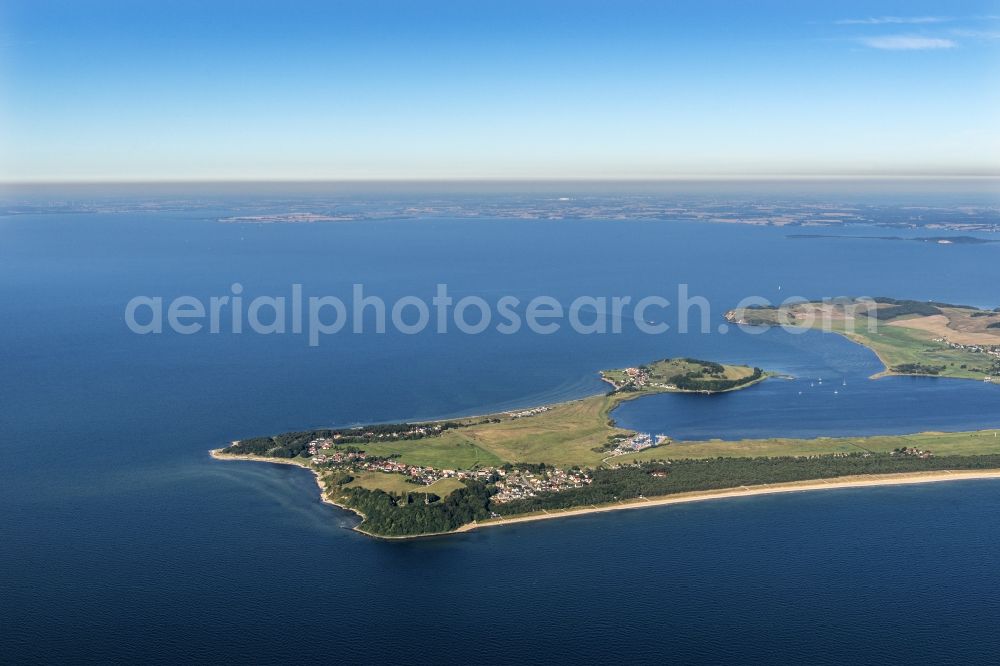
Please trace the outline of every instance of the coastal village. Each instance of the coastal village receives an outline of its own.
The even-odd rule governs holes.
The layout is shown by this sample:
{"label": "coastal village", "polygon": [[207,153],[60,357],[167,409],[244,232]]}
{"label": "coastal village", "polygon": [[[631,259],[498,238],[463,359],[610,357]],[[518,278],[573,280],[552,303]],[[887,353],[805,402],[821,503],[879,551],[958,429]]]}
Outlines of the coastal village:
{"label": "coastal village", "polygon": [[329,438],[332,443],[342,440],[354,441],[358,439],[371,441],[380,440],[417,439],[442,432],[446,427],[441,424],[430,424],[426,425],[414,425],[409,430],[385,432],[364,431],[360,428],[344,433],[339,432],[335,433]]}
{"label": "coastal village", "polygon": [[1000,360],[1000,345],[973,345],[957,343],[942,337],[932,339],[934,342],[946,344],[950,348],[975,353],[981,353],[989,355]]}
{"label": "coastal village", "polygon": [[507,472],[502,467],[495,470],[502,478],[496,482],[497,493],[491,498],[492,502],[501,504],[515,500],[534,497],[540,493],[558,492],[588,485],[592,482],[591,475],[581,470],[564,471],[557,468],[548,467],[540,471],[532,471],[524,469],[515,468]]}
{"label": "coastal village", "polygon": [[498,491],[491,500],[498,503],[534,497],[541,493],[558,492],[584,486],[592,482],[591,476],[583,470],[563,470],[552,467],[533,469],[519,466],[487,467],[470,470],[437,469],[427,466],[408,465],[391,458],[371,456],[353,447],[339,449],[333,437],[315,439],[309,442],[308,449],[313,465],[329,469],[338,469],[348,472],[376,472],[405,475],[415,485],[428,486],[442,479],[476,480],[486,483],[494,482]]}
{"label": "coastal village", "polygon": [[[428,466],[406,464],[392,457],[370,455],[358,447],[366,441],[416,439],[440,433],[443,427],[438,424],[413,426],[409,430],[381,433],[360,430],[346,434],[338,433],[314,439],[308,443],[307,449],[312,465],[326,469],[337,469],[348,473],[373,472],[404,475],[414,485],[429,486],[443,479],[473,480],[495,484],[497,491],[491,501],[501,504],[516,500],[531,498],[543,493],[561,492],[591,484],[592,478],[588,472],[580,469],[564,470],[554,467],[517,466],[511,465],[483,467],[471,470],[438,469]],[[670,443],[668,436],[645,433],[635,433],[613,440],[606,460]],[[631,367],[624,370],[629,379],[638,386],[647,386],[650,373],[644,368]],[[535,408],[505,412],[504,415],[511,419],[529,418],[549,411],[551,407],[541,406]]]}

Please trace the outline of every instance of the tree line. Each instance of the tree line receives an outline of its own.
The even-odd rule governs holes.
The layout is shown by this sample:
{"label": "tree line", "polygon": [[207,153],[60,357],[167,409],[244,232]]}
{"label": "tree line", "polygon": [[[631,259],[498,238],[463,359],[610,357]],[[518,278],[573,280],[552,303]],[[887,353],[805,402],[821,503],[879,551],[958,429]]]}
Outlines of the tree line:
{"label": "tree line", "polygon": [[430,430],[424,433],[411,431],[422,427],[431,428],[425,424],[398,423],[378,424],[341,429],[325,429],[287,433],[271,436],[244,439],[224,449],[225,454],[252,455],[285,458],[292,458],[298,456],[308,457],[308,445],[312,440],[325,438],[336,439],[338,445],[362,444],[383,441],[387,438],[402,440],[416,440],[437,435],[449,429],[463,427],[460,423],[448,421],[432,425],[440,426],[440,430]]}

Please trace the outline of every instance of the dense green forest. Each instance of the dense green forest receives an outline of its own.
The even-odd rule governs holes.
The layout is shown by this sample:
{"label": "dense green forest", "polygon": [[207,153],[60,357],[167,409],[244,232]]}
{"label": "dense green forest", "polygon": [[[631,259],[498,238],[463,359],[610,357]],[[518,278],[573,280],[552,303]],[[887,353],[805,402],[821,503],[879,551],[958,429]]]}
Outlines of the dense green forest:
{"label": "dense green forest", "polygon": [[357,510],[365,516],[363,531],[380,536],[403,536],[447,532],[472,522],[490,517],[489,500],[494,491],[491,487],[475,481],[466,481],[466,487],[454,491],[442,500],[433,494],[416,492],[400,495],[390,494],[380,490],[369,490],[357,487],[349,488],[336,487],[336,481],[332,480],[327,486],[331,495],[338,498],[337,502]]}
{"label": "dense green forest", "polygon": [[706,373],[718,375],[725,373],[725,368],[722,364],[715,362],[685,357],[679,360],[692,364],[701,366]]}
{"label": "dense green forest", "polygon": [[730,379],[720,378],[706,379],[704,373],[690,373],[673,377],[671,382],[680,389],[687,390],[716,391],[725,391],[759,380],[763,375],[762,369],[755,367],[751,375],[740,379]]}
{"label": "dense green forest", "polygon": [[859,313],[880,320],[890,320],[901,316],[914,314],[924,316],[943,314],[938,305],[944,306],[944,304],[938,304],[915,301],[900,301],[893,299],[888,299],[883,298],[875,300],[888,306]]}
{"label": "dense green forest", "polygon": [[892,366],[891,371],[903,374],[914,374],[937,375],[942,371],[946,369],[946,366],[934,366],[917,363],[906,363]]}

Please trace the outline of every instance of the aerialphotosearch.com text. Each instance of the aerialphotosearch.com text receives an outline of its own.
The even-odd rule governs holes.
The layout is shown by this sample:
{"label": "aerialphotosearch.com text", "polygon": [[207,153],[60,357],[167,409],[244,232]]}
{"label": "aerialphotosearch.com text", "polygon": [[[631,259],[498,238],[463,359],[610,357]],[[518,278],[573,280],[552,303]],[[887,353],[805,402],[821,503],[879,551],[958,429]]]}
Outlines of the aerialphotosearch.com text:
{"label": "aerialphotosearch.com text", "polygon": [[[661,294],[631,295],[581,295],[569,300],[541,294],[526,298],[506,294],[490,300],[477,295],[454,297],[446,284],[437,284],[430,298],[411,295],[390,299],[366,291],[365,284],[353,283],[348,297],[306,294],[302,284],[292,284],[286,295],[249,295],[240,282],[233,282],[226,293],[205,298],[186,295],[171,297],[141,295],[133,298],[125,305],[125,323],[136,334],[158,334],[168,330],[178,334],[223,334],[304,335],[310,346],[319,346],[324,337],[339,334],[386,334],[389,330],[413,336],[429,330],[443,335],[454,331],[475,336],[491,329],[508,336],[526,330],[539,335],[551,335],[566,327],[581,335],[620,334],[628,324],[644,334],[728,332],[729,325],[713,314],[712,305],[704,296],[692,295],[688,284],[678,283],[671,299]],[[766,298],[751,295],[728,307],[745,308],[773,306]],[[784,305],[807,300],[793,297],[776,305]],[[760,327],[746,327],[753,333]]]}

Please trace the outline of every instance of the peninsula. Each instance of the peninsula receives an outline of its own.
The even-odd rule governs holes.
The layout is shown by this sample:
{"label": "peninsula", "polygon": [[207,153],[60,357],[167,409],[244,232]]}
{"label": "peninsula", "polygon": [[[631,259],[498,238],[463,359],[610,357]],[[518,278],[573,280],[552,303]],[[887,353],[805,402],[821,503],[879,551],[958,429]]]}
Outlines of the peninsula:
{"label": "peninsula", "polygon": [[600,372],[611,388],[606,394],[555,404],[455,420],[388,424],[297,432],[235,441],[211,454],[221,460],[248,460],[299,465],[315,473],[324,500],[357,513],[363,520],[355,529],[381,538],[408,538],[565,515],[741,495],[886,482],[923,481],[1000,475],[1000,438],[992,431],[853,438],[675,441],[663,433],[640,433],[617,427],[610,412],[624,401],[660,392],[688,392],[710,399],[714,393],[747,389],[771,376],[760,368],[686,359],[666,359],[640,366]]}

